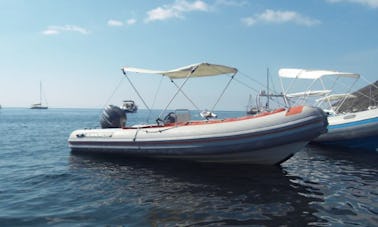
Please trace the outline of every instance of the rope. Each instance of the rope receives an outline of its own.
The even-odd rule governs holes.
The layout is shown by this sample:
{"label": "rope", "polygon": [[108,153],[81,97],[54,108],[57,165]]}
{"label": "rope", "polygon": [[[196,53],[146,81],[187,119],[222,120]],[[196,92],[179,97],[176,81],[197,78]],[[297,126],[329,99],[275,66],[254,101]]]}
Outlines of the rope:
{"label": "rope", "polygon": [[123,73],[128,80],[130,84],[134,90],[137,94],[138,96],[142,101],[146,108],[150,111],[152,110],[148,107],[148,106],[145,101],[142,97],[139,92],[134,85],[130,79],[127,75],[125,71],[123,70],[122,69]]}
{"label": "rope", "polygon": [[147,121],[148,123],[152,114],[152,109],[154,108],[158,93],[159,93],[161,86],[164,76],[162,76],[159,82],[159,84],[155,93],[153,101],[151,108],[147,117]]}
{"label": "rope", "polygon": [[158,121],[160,119],[162,114],[167,110],[169,106],[176,97],[178,94],[182,89],[182,88],[191,76],[196,70],[198,67],[199,66],[195,66],[188,74],[185,79],[176,92],[167,105],[164,109],[164,110],[161,111],[158,117]]}
{"label": "rope", "polygon": [[106,104],[107,106],[110,100],[114,95],[116,91],[117,91],[121,84],[124,78],[122,77],[120,81],[119,81],[117,86],[116,87],[113,91],[109,98],[107,99],[103,106],[103,108],[105,108]]}
{"label": "rope", "polygon": [[374,85],[376,84],[369,81],[364,77],[361,75],[360,74],[360,79],[361,77],[364,81],[373,86],[373,87],[378,89],[378,86]]}
{"label": "rope", "polygon": [[234,80],[244,86],[256,92],[257,93],[258,93],[260,92],[256,89],[241,81],[236,78]]}
{"label": "rope", "polygon": [[[342,100],[340,104],[340,106],[339,104],[337,108],[336,106],[335,112],[337,113],[338,112],[340,108],[344,103],[347,99],[347,96],[345,96]],[[357,80],[355,80],[353,84],[352,83],[352,87],[351,85],[350,88],[347,92],[347,93],[351,93],[350,92],[355,84],[357,83]]]}
{"label": "rope", "polygon": [[[183,93],[185,92],[181,89],[181,93],[186,97],[197,110],[197,111],[201,111],[200,110],[196,104],[185,94],[187,93]],[[179,87],[171,78],[171,82],[175,85],[178,90],[179,88]]]}
{"label": "rope", "polygon": [[[366,77],[360,76],[361,78],[371,86],[375,88],[378,89],[378,86],[375,85],[375,81],[374,83],[372,83],[365,78]],[[371,87],[370,88],[370,95],[368,96],[360,92],[359,93],[364,96],[368,98],[375,103],[377,103],[377,99],[376,101],[375,98],[371,96]]]}
{"label": "rope", "polygon": [[230,79],[226,85],[226,86],[223,90],[221,94],[218,98],[216,102],[213,106],[211,110],[211,112],[213,112],[216,106],[220,100],[223,96],[225,92],[229,86],[235,75],[236,74],[233,74]]}
{"label": "rope", "polygon": [[[346,84],[340,81],[337,83],[340,84],[343,88],[347,89],[347,92],[350,93],[354,86],[357,84],[358,80],[357,78],[352,85],[351,87],[349,84]],[[378,102],[374,99],[375,98],[369,95],[367,95],[359,91],[356,91],[357,94],[359,94],[364,97],[374,102],[374,103]],[[375,88],[378,88],[374,83],[370,83],[367,79],[362,76],[359,77],[361,78],[370,85],[371,85]],[[341,108],[341,105],[340,106]]]}
{"label": "rope", "polygon": [[[113,91],[106,101],[103,105],[102,109],[100,111],[99,115],[101,115],[101,113],[105,108],[108,104],[116,92],[119,88],[124,78],[122,77]],[[94,128],[98,127],[98,125],[97,125],[92,128]]]}
{"label": "rope", "polygon": [[[249,89],[252,90],[258,94],[260,93],[260,91],[244,82],[236,78],[234,78],[235,81]],[[239,74],[252,81],[256,83],[262,87],[265,87],[265,85],[258,81],[252,78],[246,74],[241,72],[239,72]],[[280,106],[281,106],[281,101],[280,103],[277,99],[273,99],[271,96],[271,100],[276,104]],[[283,96],[284,102],[287,107],[288,105],[287,103],[286,105],[285,96]],[[269,89],[271,90],[275,93],[279,93],[274,89]]]}

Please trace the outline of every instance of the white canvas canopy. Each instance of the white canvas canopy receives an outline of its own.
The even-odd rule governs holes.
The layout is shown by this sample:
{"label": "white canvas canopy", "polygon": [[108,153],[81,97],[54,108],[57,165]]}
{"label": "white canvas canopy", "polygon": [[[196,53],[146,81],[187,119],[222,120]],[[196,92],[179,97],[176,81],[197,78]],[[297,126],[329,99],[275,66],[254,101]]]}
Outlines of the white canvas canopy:
{"label": "white canvas canopy", "polygon": [[320,98],[316,100],[316,102],[320,102],[325,100],[330,101],[334,101],[339,100],[345,98],[356,98],[356,96],[351,94],[345,93],[347,94],[334,94]]}
{"label": "white canvas canopy", "polygon": [[287,94],[286,97],[291,98],[300,97],[317,96],[321,96],[326,95],[332,92],[330,91],[332,90],[316,90],[314,91],[309,91],[293,93]]}
{"label": "white canvas canopy", "polygon": [[191,73],[190,77],[199,77],[212,76],[224,74],[236,74],[238,70],[235,68],[222,65],[211,64],[207,63],[201,63],[197,64],[194,64],[176,69],[165,71],[153,70],[136,68],[132,67],[124,67],[121,69],[125,72],[130,72],[148,74],[157,74],[167,76],[172,79],[176,79],[185,78]]}
{"label": "white canvas canopy", "polygon": [[318,79],[324,76],[337,76],[341,77],[358,78],[360,77],[360,75],[355,73],[341,72],[329,70],[308,70],[304,69],[288,68],[284,68],[279,70],[279,76],[284,78],[288,78],[309,79]]}

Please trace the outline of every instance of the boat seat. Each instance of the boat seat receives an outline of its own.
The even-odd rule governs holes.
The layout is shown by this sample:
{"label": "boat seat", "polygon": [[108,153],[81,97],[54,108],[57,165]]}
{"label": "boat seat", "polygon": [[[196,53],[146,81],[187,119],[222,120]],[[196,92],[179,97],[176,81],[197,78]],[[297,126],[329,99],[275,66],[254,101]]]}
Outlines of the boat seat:
{"label": "boat seat", "polygon": [[176,123],[189,122],[191,119],[190,115],[190,111],[187,109],[176,109],[175,112],[176,119]]}
{"label": "boat seat", "polygon": [[190,111],[186,109],[178,109],[174,111],[176,112],[171,112],[169,113],[165,116],[163,121],[165,125],[169,124],[178,123],[185,123],[190,121]]}
{"label": "boat seat", "polygon": [[177,121],[177,117],[175,113],[173,112],[171,112],[167,115],[166,115],[163,122],[165,123],[163,124],[167,124],[176,123]]}

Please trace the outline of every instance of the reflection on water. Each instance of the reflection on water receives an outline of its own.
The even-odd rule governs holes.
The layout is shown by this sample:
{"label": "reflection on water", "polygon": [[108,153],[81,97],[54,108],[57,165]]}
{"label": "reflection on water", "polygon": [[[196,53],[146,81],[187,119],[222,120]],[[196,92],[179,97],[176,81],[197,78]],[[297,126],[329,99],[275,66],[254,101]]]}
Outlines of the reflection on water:
{"label": "reflection on water", "polygon": [[309,197],[318,197],[320,193],[322,200],[315,201],[311,206],[317,210],[315,215],[323,219],[327,220],[328,223],[336,225],[347,225],[378,226],[378,171],[376,167],[378,161],[378,157],[376,153],[353,150],[348,151],[332,148],[310,146],[303,152],[297,153],[293,158],[282,164],[284,170],[288,172],[287,176],[293,176],[302,175],[296,180],[292,181],[305,187],[309,186],[309,190],[302,195]]}
{"label": "reflection on water", "polygon": [[[95,210],[87,209],[87,218],[99,220],[101,215],[97,209],[114,210],[113,223],[129,223],[154,226],[179,225],[264,225],[275,226],[280,224],[297,225],[319,224],[326,222],[313,214],[317,211],[309,206],[314,203],[323,201],[321,193],[316,196],[305,196],[314,193],[315,189],[310,185],[303,186],[297,182],[302,180],[295,176],[289,176],[281,167],[251,166],[209,165],[177,161],[147,160],[134,159],[128,160],[105,159],[74,155],[70,161],[71,171],[81,175],[85,180],[80,183],[83,190],[93,194],[89,197],[101,198],[101,202]],[[134,213],[134,217],[129,216],[130,211]]]}
{"label": "reflection on water", "polygon": [[[357,150],[348,151],[331,148],[310,146],[278,167],[272,167],[209,165],[170,161],[152,160],[120,160],[71,155],[67,143],[68,134],[77,128],[97,126],[101,110],[51,109],[42,112],[25,109],[2,109],[0,118],[0,226],[44,226],[48,225],[77,226],[203,226],[237,225],[256,226],[276,226],[280,225],[295,226],[315,225],[319,226],[378,226],[378,154],[362,152]],[[139,120],[130,115],[129,124],[139,123]]]}

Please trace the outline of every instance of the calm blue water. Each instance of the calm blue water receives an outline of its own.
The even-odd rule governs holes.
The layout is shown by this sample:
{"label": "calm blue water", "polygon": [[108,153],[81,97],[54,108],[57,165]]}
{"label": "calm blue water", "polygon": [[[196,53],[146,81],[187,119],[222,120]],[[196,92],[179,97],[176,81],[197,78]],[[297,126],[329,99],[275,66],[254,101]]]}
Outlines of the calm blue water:
{"label": "calm blue water", "polygon": [[[0,226],[91,226],[95,225],[150,226],[235,226],[239,225],[254,226],[276,226],[280,225],[297,226],[311,225],[320,226],[378,226],[378,154],[355,151],[353,152],[315,147],[311,146],[300,152],[279,167],[232,166],[195,164],[175,161],[147,160],[129,160],[71,155],[67,145],[67,137],[73,129],[98,126],[100,110],[56,109],[43,110],[15,109],[0,109]],[[139,123],[135,115],[129,115],[129,122]]]}

